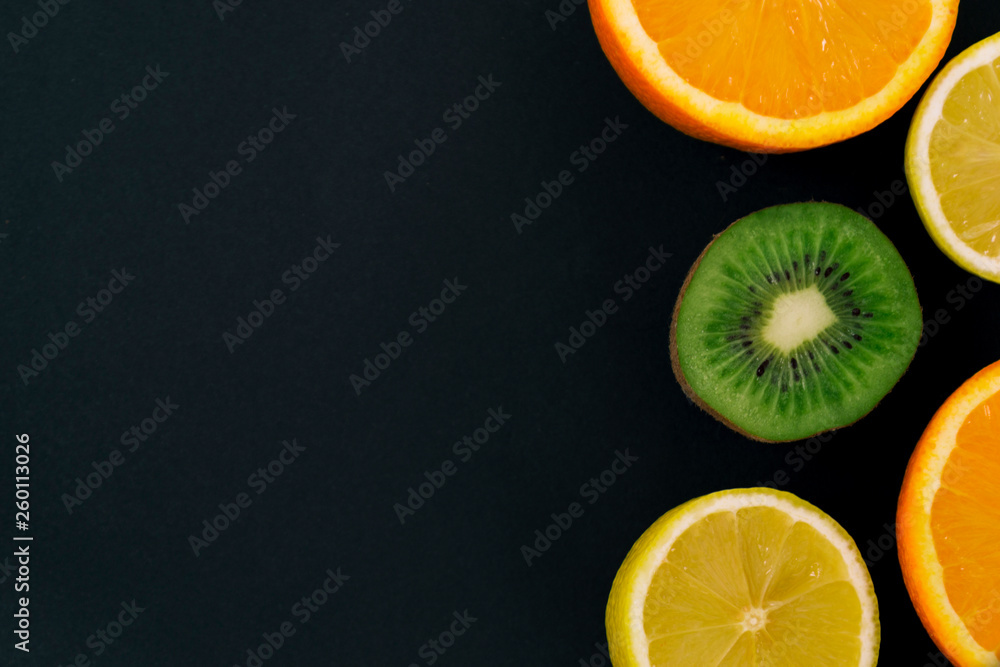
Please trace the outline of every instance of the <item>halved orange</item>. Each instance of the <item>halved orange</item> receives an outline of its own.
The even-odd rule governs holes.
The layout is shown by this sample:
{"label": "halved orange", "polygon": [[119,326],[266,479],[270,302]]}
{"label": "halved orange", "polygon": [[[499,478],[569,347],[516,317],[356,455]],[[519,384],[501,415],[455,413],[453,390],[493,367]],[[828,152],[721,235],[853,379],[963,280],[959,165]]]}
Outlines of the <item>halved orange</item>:
{"label": "halved orange", "polygon": [[616,71],[636,97],[658,117],[689,135],[746,150],[762,152],[788,152],[829,144],[866,132],[892,115],[912,97],[940,62],[952,36],[959,0],[588,0],[597,37]]}
{"label": "halved orange", "polygon": [[971,377],[938,410],[920,440],[907,468],[898,508],[897,529],[899,556],[905,583],[922,622],[941,651],[958,667],[995,667],[1000,664],[1000,361]]}

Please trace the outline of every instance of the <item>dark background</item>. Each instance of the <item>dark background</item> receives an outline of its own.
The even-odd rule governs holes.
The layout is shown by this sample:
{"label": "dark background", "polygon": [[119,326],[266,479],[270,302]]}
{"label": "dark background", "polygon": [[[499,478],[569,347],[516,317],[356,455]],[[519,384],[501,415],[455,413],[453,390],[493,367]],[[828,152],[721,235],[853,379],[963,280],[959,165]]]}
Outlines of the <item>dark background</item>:
{"label": "dark background", "polygon": [[[967,378],[997,358],[1000,288],[990,283],[960,307],[953,291],[970,279],[932,244],[906,194],[885,210],[868,208],[902,176],[903,145],[917,98],[878,129],[837,146],[769,159],[735,192],[718,192],[747,154],[690,139],[657,120],[621,84],[598,46],[585,6],[552,28],[545,13],[559,2],[403,2],[403,11],[349,63],[339,47],[386,2],[244,2],[222,18],[208,0],[196,3],[70,2],[17,51],[3,44],[3,162],[0,176],[3,343],[2,540],[13,536],[13,434],[31,437],[31,654],[13,650],[13,581],[2,572],[3,664],[69,665],[81,652],[98,665],[245,665],[248,650],[289,620],[297,631],[265,665],[425,665],[420,647],[447,629],[456,610],[478,619],[436,663],[442,665],[579,665],[605,640],[604,608],[614,574],[634,540],[663,512],[697,495],[773,481],[825,509],[852,534],[870,561],[882,618],[882,664],[924,666],[937,651],[922,628],[902,584],[892,536],[896,500],[909,454],[936,407]],[[814,199],[869,209],[913,270],[926,319],[945,310],[902,381],[871,416],[814,447],[810,460],[787,458],[795,445],[760,445],[727,430],[686,401],[669,368],[667,331],[673,303],[686,271],[713,234],[743,215],[768,205]],[[1000,29],[1000,11],[991,0],[964,0],[948,58]],[[620,310],[563,364],[553,347],[608,297]],[[449,138],[392,193],[382,174],[439,126]],[[517,231],[509,218],[565,168],[576,178],[534,224]],[[584,515],[528,567],[520,550],[573,502],[583,502]],[[177,209],[233,158],[244,170],[187,225]],[[359,396],[348,380],[403,330],[414,342]],[[277,287],[288,299],[231,354],[222,337]],[[253,503],[196,558],[188,540],[242,491]],[[393,508],[449,458],[458,471],[402,525]],[[73,172],[57,178],[51,164],[108,116],[116,127]],[[612,287],[661,244],[672,257],[628,303]],[[236,146],[268,123],[274,106],[296,117],[252,163],[244,163]],[[304,625],[289,610],[338,568],[351,579]],[[582,174],[569,156],[616,117],[629,128]],[[311,252],[319,235],[341,246],[296,292],[280,276]],[[467,463],[451,447],[483,424],[489,409],[502,407],[512,417]],[[246,481],[293,438],[306,450],[259,496]],[[106,287],[113,268],[136,277],[91,324],[77,314],[77,304]],[[468,289],[421,334],[407,320],[455,278]],[[117,448],[125,461],[70,514],[63,498]],[[17,370],[72,320],[81,332],[26,384]],[[86,641],[132,600],[145,610],[99,657]],[[502,85],[455,131],[441,117],[489,75]],[[180,407],[133,453],[119,439],[167,397]],[[639,460],[591,506],[580,490],[626,449]],[[157,65],[170,74],[122,121],[109,106]],[[38,4],[19,0],[0,9],[3,32],[18,30]]]}

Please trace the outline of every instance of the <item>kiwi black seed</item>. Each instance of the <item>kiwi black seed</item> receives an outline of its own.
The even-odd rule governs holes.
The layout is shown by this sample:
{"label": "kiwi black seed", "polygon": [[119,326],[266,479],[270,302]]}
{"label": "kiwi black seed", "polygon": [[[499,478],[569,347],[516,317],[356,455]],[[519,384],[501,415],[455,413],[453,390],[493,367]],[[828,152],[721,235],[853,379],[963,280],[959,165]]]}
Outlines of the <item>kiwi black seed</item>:
{"label": "kiwi black seed", "polygon": [[738,220],[709,244],[690,271],[676,303],[671,330],[671,356],[674,373],[689,397],[711,414],[747,437],[764,441],[792,441],[848,425],[869,413],[900,379],[915,354],[922,329],[921,312],[911,274],[894,246],[871,221],[843,206],[813,202],[772,207]]}

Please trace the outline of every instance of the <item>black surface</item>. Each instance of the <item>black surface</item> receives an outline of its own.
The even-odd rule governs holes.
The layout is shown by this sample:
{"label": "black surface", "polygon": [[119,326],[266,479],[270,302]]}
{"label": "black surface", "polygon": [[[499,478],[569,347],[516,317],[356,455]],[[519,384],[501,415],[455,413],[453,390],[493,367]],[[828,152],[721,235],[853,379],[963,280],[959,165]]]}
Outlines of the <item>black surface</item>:
{"label": "black surface", "polygon": [[[338,46],[386,2],[246,2],[220,19],[211,3],[71,2],[3,62],[2,282],[4,463],[0,467],[4,554],[13,553],[13,434],[31,437],[31,655],[13,650],[13,581],[2,581],[3,664],[70,665],[79,653],[99,665],[246,665],[246,651],[289,620],[297,630],[265,665],[425,665],[420,649],[465,610],[477,620],[438,661],[439,665],[578,665],[604,640],[604,608],[613,576],[632,543],[661,513],[698,494],[778,480],[840,521],[869,556],[882,616],[882,664],[922,667],[936,652],[906,596],[889,530],[908,455],[934,410],[966,377],[998,358],[999,288],[991,283],[960,307],[952,291],[970,279],[933,246],[906,194],[876,219],[912,269],[927,319],[941,309],[949,319],[920,349],[907,375],[876,411],[799,462],[793,446],[757,445],[729,431],[687,402],[670,372],[666,329],[684,273],[712,235],[740,216],[769,205],[816,198],[866,208],[902,177],[903,144],[915,100],[880,128],[841,145],[769,159],[725,201],[717,188],[748,155],[687,138],[654,118],[627,92],[601,52],[584,7],[551,28],[547,3],[402,2],[403,10],[349,63]],[[1000,11],[989,0],[964,0],[948,58],[1000,28]],[[448,139],[392,193],[382,173],[440,126]],[[509,217],[566,168],[575,179],[533,225],[516,230]],[[242,491],[253,503],[196,558],[188,538]],[[564,364],[553,347],[610,297],[620,309]],[[222,335],[276,288],[288,299],[231,354]],[[234,158],[243,171],[187,225],[177,207]],[[458,471],[402,526],[393,507],[449,458]],[[359,396],[348,379],[403,330],[413,343]],[[584,514],[529,568],[520,550],[574,501]],[[51,164],[108,116],[116,127],[78,168],[58,179]],[[24,384],[17,369],[71,320],[82,329],[41,373]],[[629,126],[584,173],[576,173],[570,154],[600,133],[607,117]],[[125,462],[69,514],[62,497],[117,448]],[[660,245],[672,256],[628,302],[613,286]],[[291,607],[321,584],[328,568],[351,577],[304,625]],[[247,479],[293,439],[306,450],[259,496]],[[236,147],[268,122],[275,106],[296,116],[250,164]],[[294,292],[281,275],[313,250],[319,236],[341,246]],[[133,453],[119,439],[167,397],[180,407]],[[135,278],[92,323],[76,308],[123,268]],[[452,447],[500,407],[512,416],[467,462]],[[457,130],[441,116],[491,74],[501,84]],[[168,75],[125,120],[110,105],[158,64]],[[421,334],[407,319],[455,280],[468,288]],[[145,610],[100,656],[90,638],[133,599]],[[626,450],[639,460],[591,505],[581,488]],[[39,8],[20,0],[0,8],[5,33]]]}

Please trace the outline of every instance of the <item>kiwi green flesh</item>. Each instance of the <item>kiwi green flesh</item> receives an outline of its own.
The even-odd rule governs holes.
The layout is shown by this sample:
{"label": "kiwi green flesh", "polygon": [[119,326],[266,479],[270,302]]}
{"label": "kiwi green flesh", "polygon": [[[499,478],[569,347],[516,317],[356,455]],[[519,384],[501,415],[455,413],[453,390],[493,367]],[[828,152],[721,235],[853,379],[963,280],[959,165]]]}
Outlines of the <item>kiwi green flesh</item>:
{"label": "kiwi green flesh", "polygon": [[[678,302],[671,331],[672,358],[679,381],[699,404],[736,430],[760,441],[793,441],[851,424],[870,412],[900,379],[916,352],[922,325],[921,311],[912,277],[893,244],[868,219],[840,205],[813,202],[770,207],[737,221],[712,242],[692,269]],[[774,334],[790,327],[794,330],[784,336]],[[772,323],[777,316],[782,326]]]}

